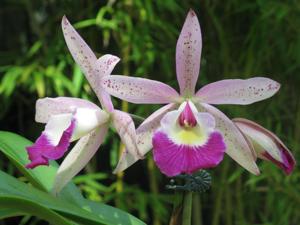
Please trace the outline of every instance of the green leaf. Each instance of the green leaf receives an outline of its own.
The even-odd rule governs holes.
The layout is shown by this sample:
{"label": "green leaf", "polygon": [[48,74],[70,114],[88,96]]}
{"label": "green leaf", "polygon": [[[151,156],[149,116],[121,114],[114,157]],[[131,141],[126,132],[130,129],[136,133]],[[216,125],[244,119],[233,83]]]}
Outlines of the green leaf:
{"label": "green leaf", "polygon": [[[11,161],[27,178],[33,185],[41,190],[49,192],[51,190],[58,166],[56,162],[52,161],[49,166],[43,166],[30,170],[26,169],[24,166],[29,162],[25,147],[33,144],[31,142],[23,137],[16,134],[10,132],[0,131],[0,149]],[[76,209],[82,210],[84,207],[84,213],[87,209],[94,214],[101,215],[102,221],[110,221],[106,224],[128,224],[133,225],[137,224],[139,225],[144,223],[131,215],[130,214],[116,208],[106,205],[102,203],[94,202],[84,199],[79,190],[74,184],[70,182],[63,190],[60,195],[59,194],[60,199],[58,199],[44,193],[42,194],[51,198],[50,202],[54,200],[64,200],[62,204],[62,209],[64,203],[71,203],[73,207],[77,206]],[[4,184],[1,179],[0,187],[0,192]],[[119,222],[124,220],[128,222]],[[22,194],[19,190],[17,193]],[[9,186],[5,189],[9,190]],[[21,182],[20,183],[28,187]],[[26,191],[27,193],[32,191]]]}
{"label": "green leaf", "polygon": [[5,218],[17,216],[23,215],[25,214],[21,212],[17,209],[13,208],[6,208],[5,206],[1,208],[0,211],[0,220]]}
{"label": "green leaf", "polygon": [[[40,207],[53,210],[62,215],[79,223],[92,225],[107,224],[134,225],[144,225],[144,223],[131,215],[123,212],[124,211],[99,203],[93,202],[86,200],[82,200],[83,206],[82,208],[66,201],[52,196],[48,194],[26,184],[7,174],[0,170],[0,205],[1,209],[6,204],[1,204],[1,199],[11,198],[13,202],[17,199],[24,202],[22,207],[25,207],[26,203],[31,204],[35,204]],[[18,205],[16,202],[10,205]],[[32,212],[27,211],[28,213],[33,214]],[[60,224],[59,222],[54,224]],[[17,208],[22,209],[24,208]]]}
{"label": "green leaf", "polygon": [[17,210],[23,215],[28,214],[36,216],[53,224],[67,225],[71,225],[75,223],[69,221],[65,218],[53,211],[43,206],[29,200],[24,199],[15,197],[16,196],[0,196],[0,206],[1,208],[5,208],[8,210]]}

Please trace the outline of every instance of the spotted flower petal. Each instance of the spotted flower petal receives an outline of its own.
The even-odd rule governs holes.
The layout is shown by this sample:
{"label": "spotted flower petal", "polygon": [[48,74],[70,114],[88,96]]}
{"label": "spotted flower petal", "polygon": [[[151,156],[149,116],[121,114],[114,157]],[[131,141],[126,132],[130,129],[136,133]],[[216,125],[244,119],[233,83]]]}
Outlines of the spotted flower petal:
{"label": "spotted flower petal", "polygon": [[173,88],[168,85],[161,82],[151,80],[143,78],[137,78],[118,75],[111,76],[107,76],[102,78],[101,84],[104,89],[110,94],[123,100],[134,103],[141,104],[160,104],[169,103],[177,100],[179,95]]}
{"label": "spotted flower petal", "polygon": [[248,139],[252,144],[256,152],[258,157],[262,159],[271,161],[283,170],[286,174],[290,174],[294,168],[296,163],[294,158],[292,154],[289,150],[277,136],[270,131],[266,129],[258,124],[252,121],[245,119],[239,118],[232,120],[242,132]]}
{"label": "spotted flower petal", "polygon": [[[153,147],[154,161],[162,172],[168,176],[172,177],[182,173],[192,173],[200,169],[215,167],[217,165],[222,161],[226,147],[221,133],[215,130],[214,118],[209,113],[199,113],[192,102],[184,102],[179,109],[179,110],[168,112],[161,121],[161,127],[154,133],[153,140]],[[186,122],[184,124],[180,123],[180,116],[186,116]],[[188,109],[190,104],[192,109]],[[187,121],[191,118],[190,123]],[[194,123],[194,119],[198,122]]]}
{"label": "spotted flower petal", "polygon": [[181,95],[193,95],[195,91],[195,86],[198,78],[200,66],[200,62],[202,46],[202,39],[200,27],[199,22],[195,13],[193,10],[190,10],[187,16],[181,32],[177,42],[176,51],[176,67],[177,79],[179,83]]}
{"label": "spotted flower petal", "polygon": [[223,80],[208,84],[201,88],[196,94],[198,100],[210,104],[233,104],[246,105],[266,99],[274,95],[280,88],[280,84],[268,78],[262,77],[254,77],[256,78],[245,79],[247,80],[237,79],[233,79]]}
{"label": "spotted flower petal", "polygon": [[62,20],[62,28],[65,40],[72,56],[83,72],[86,78],[89,82],[92,88],[95,92],[103,107],[109,111],[113,111],[113,106],[111,102],[110,97],[106,92],[104,92],[100,86],[100,81],[102,77],[110,74],[120,59],[113,55],[108,54],[103,56],[98,59],[90,48],[69,22],[65,16],[64,16]]}
{"label": "spotted flower petal", "polygon": [[87,134],[93,130],[97,127],[107,122],[109,117],[107,113],[99,109],[77,108],[74,113],[69,113],[59,114],[51,116],[44,130],[41,135],[33,145],[26,148],[28,152],[31,163],[27,165],[27,168],[33,168],[39,165],[48,165],[48,160],[55,160],[61,158],[68,149],[70,142],[78,139]]}

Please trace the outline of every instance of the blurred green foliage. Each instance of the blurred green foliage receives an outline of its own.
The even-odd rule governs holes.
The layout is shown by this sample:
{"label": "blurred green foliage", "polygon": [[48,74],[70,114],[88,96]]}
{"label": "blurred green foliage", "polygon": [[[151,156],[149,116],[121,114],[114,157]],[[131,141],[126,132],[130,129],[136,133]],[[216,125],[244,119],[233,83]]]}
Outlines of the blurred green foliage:
{"label": "blurred green foliage", "polygon": [[[178,36],[189,8],[193,8],[198,15],[203,35],[203,46],[199,87],[207,83],[226,78],[245,78],[255,76],[267,76],[281,83],[281,91],[270,99],[250,106],[226,106],[221,108],[231,117],[245,117],[256,121],[276,133],[290,148],[299,162],[300,158],[299,144],[300,130],[300,2],[296,0],[285,1],[263,0],[231,0],[225,1],[203,0],[159,0],[155,1],[141,0],[76,1],[66,0],[33,1],[27,0],[1,0],[0,17],[0,128],[19,133],[34,140],[42,129],[42,125],[34,123],[34,104],[37,98],[47,96],[72,96],[90,99],[96,102],[95,97],[83,75],[69,53],[63,38],[60,26],[61,17],[65,14],[95,52],[99,55],[109,53],[119,56],[121,60],[113,73],[145,77],[166,82],[178,89],[175,71],[175,47]],[[262,174],[257,177],[249,174],[227,157],[221,165],[213,171],[213,189],[206,194],[195,197],[194,218],[194,225],[210,224],[241,225],[298,225],[300,220],[300,173],[297,167],[291,176],[287,177],[271,163],[259,162]],[[169,181],[157,171],[149,154],[146,160],[137,163],[126,171],[121,181],[123,186],[122,192],[116,192],[117,179],[111,172],[116,163],[119,149],[119,140],[115,134],[110,133],[97,155],[81,175],[74,179],[88,198],[112,204],[129,211],[148,223],[156,225],[167,224],[172,210],[172,194],[163,187]],[[160,106],[143,106],[129,105],[129,112],[145,117]],[[16,172],[10,164],[0,158],[0,168],[12,174]],[[38,224],[38,220],[28,217],[20,218],[20,224]],[[121,108],[122,102],[115,100],[116,108]],[[9,224],[10,220],[0,222],[0,224]]]}

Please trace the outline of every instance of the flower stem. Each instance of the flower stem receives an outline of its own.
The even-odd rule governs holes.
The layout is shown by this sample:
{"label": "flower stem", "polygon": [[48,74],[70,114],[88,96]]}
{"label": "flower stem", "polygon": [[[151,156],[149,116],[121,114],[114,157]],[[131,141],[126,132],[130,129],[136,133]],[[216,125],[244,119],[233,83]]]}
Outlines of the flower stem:
{"label": "flower stem", "polygon": [[193,193],[190,191],[186,191],[184,195],[183,206],[182,223],[182,225],[191,225],[192,211],[192,197]]}

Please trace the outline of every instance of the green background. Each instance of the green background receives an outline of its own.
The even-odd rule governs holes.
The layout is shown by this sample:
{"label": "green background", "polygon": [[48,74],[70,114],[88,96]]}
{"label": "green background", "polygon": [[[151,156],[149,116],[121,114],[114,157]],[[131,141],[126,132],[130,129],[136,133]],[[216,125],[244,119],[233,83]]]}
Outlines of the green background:
{"label": "green background", "polygon": [[[206,1],[202,0],[176,1],[170,0],[92,1],[50,0],[52,1],[0,0],[0,129],[15,132],[35,141],[44,126],[34,122],[34,105],[37,98],[48,96],[72,96],[98,101],[79,69],[75,64],[65,44],[60,26],[61,17],[65,14],[98,56],[108,53],[117,55],[122,59],[112,73],[149,78],[165,82],[178,89],[175,70],[175,48],[177,39],[187,13],[191,7],[196,11],[201,25],[203,40],[203,45],[200,76],[197,84],[198,88],[208,83],[222,79],[266,76],[281,83],[281,89],[273,98],[247,106],[224,106],[220,107],[230,118],[242,117],[254,120],[277,134],[292,151],[296,159],[299,159],[300,115],[300,1],[250,0]],[[227,157],[219,166],[212,171],[213,185],[211,190],[200,196],[195,196],[194,224],[232,225],[230,224],[298,225],[300,218],[300,173],[297,166],[293,174],[288,177],[272,163],[257,161],[262,173],[258,177],[251,175]],[[119,207],[135,215],[149,224],[161,225],[167,224],[172,210],[172,192],[163,188],[169,182],[156,168],[149,153],[147,158],[131,167],[122,175],[116,176],[111,173],[117,161],[120,144],[117,134],[111,131],[96,156],[75,181],[86,196],[92,200],[103,202]],[[125,104],[114,98],[115,107],[145,117],[161,106]],[[12,222],[22,224],[43,224],[43,222],[27,216],[0,221],[0,225]],[[17,170],[0,154],[0,169],[18,177]]]}

